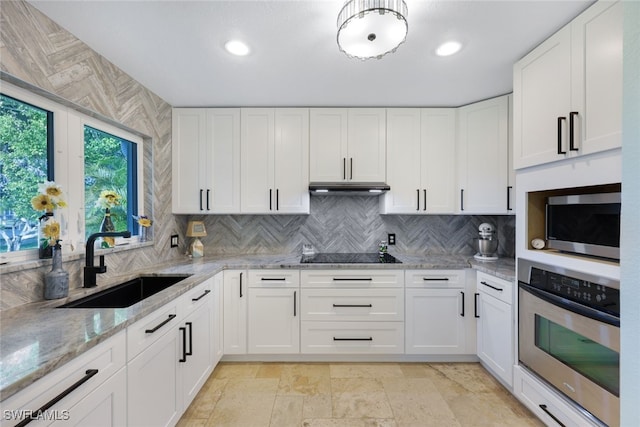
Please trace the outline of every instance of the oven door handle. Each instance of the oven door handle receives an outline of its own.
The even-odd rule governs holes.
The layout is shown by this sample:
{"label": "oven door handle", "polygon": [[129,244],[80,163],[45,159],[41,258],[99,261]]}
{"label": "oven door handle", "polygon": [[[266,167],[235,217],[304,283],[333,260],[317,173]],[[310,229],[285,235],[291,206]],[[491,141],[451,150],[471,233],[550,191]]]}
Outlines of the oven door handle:
{"label": "oven door handle", "polygon": [[520,288],[541,299],[547,302],[588,318],[603,322],[616,327],[620,327],[620,321],[619,317],[591,308],[564,298],[539,289],[531,286],[523,282],[519,282]]}

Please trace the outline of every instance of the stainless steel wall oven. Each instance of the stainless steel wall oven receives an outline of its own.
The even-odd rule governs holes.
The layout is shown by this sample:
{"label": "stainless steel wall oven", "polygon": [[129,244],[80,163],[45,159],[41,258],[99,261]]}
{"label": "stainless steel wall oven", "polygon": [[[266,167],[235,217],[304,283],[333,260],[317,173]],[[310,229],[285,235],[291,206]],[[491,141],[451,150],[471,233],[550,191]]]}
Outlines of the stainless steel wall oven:
{"label": "stainless steel wall oven", "polygon": [[530,261],[518,259],[519,301],[519,362],[568,398],[584,413],[610,426],[618,426],[620,422],[619,409],[619,383],[620,323],[619,282],[605,278]]}

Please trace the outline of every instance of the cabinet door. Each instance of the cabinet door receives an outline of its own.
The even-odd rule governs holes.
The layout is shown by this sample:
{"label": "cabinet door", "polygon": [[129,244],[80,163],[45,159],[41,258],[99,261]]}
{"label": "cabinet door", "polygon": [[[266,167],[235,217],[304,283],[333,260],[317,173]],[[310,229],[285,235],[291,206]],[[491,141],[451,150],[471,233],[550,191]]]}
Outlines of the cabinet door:
{"label": "cabinet door", "polygon": [[310,110],[310,182],[337,182],[346,180],[347,176],[346,164],[347,160],[348,120],[347,109],[316,108]]}
{"label": "cabinet door", "polygon": [[178,369],[178,361],[181,356],[178,330],[174,327],[128,363],[127,368],[128,373],[127,378],[128,401],[127,410],[128,415],[127,424],[131,426],[172,426],[176,424],[182,414],[181,385]]}
{"label": "cabinet door", "polygon": [[506,303],[483,292],[479,292],[478,314],[477,335],[477,356],[510,387],[513,383],[513,324],[512,305]]}
{"label": "cabinet door", "polygon": [[420,109],[414,108],[396,108],[387,110],[387,183],[392,189],[383,195],[384,200],[383,205],[384,213],[388,214],[397,213],[414,214],[426,212],[426,207],[420,203],[421,194],[423,190],[421,179],[421,146]]}
{"label": "cabinet door", "polygon": [[603,2],[595,4],[571,22],[572,36],[572,111],[579,113],[575,117],[574,129],[578,154],[586,154],[620,147],[622,140],[622,78],[623,56],[623,2]]}
{"label": "cabinet door", "polygon": [[356,182],[384,182],[386,178],[386,109],[366,108],[353,108],[348,110],[348,145],[347,168],[347,179]]}
{"label": "cabinet door", "polygon": [[205,207],[208,213],[240,213],[240,109],[206,109],[207,137],[207,157],[205,167],[206,180],[207,184],[206,189],[210,192],[205,194]]}
{"label": "cabinet door", "polygon": [[[212,313],[212,308],[209,300],[200,305],[189,315],[185,319],[182,325],[185,331],[184,336],[180,337],[182,346],[181,352],[186,349],[185,355],[179,359],[182,378],[183,402],[183,407],[187,408],[206,381],[212,370],[213,351],[212,342],[214,335]],[[210,298],[209,294],[204,298]],[[186,342],[182,340],[186,338]]]}
{"label": "cabinet door", "polygon": [[279,213],[309,213],[309,116],[308,109],[298,108],[294,109],[275,109],[275,163],[274,167],[275,179],[275,210]]}
{"label": "cabinet door", "polygon": [[274,109],[241,109],[241,213],[268,213],[275,210],[275,199],[274,176],[273,170],[274,162]]}
{"label": "cabinet door", "polygon": [[514,90],[514,165],[516,169],[563,159],[567,156],[558,152],[568,152],[567,139],[568,119],[571,103],[571,39],[570,28],[567,26],[548,39],[514,65],[513,86]]}
{"label": "cabinet door", "polygon": [[214,283],[212,303],[213,309],[213,333],[212,337],[213,341],[213,356],[212,367],[214,368],[221,359],[224,351],[224,343],[223,339],[224,333],[223,312],[224,306],[223,296],[224,278],[224,273],[220,272],[214,276]]}
{"label": "cabinet door", "polygon": [[420,289],[406,288],[406,342],[405,353],[410,354],[466,354],[465,316],[469,314],[464,312],[464,293],[462,289]]}
{"label": "cabinet door", "polygon": [[205,150],[206,130],[205,122],[206,120],[205,109],[197,108],[172,109],[172,212],[181,214],[196,213],[202,213],[205,207],[204,194],[207,190],[201,173],[204,169],[207,158]]}
{"label": "cabinet door", "polygon": [[508,98],[504,96],[463,107],[459,110],[458,168],[460,201],[459,212],[465,214],[503,214],[507,212],[508,145]]}
{"label": "cabinet door", "polygon": [[421,114],[421,174],[422,178],[421,191],[421,207],[425,213],[435,214],[456,213],[456,162],[455,151],[456,141],[455,137],[456,113],[455,109],[422,109]]}
{"label": "cabinet door", "polygon": [[278,354],[278,353],[291,354],[300,353],[300,320],[299,299],[300,293],[297,288],[249,288],[248,338],[248,353],[255,353]]}
{"label": "cabinet door", "polygon": [[224,273],[224,287],[223,291],[224,309],[224,332],[223,336],[224,344],[224,354],[246,354],[247,350],[247,293],[246,272],[235,270],[226,270]]}

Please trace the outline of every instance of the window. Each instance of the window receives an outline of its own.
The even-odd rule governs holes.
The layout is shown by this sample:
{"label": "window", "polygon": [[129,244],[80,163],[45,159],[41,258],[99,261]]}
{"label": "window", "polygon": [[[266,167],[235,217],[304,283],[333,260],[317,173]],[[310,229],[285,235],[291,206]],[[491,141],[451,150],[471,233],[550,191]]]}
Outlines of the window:
{"label": "window", "polygon": [[31,198],[37,193],[38,185],[46,180],[53,180],[53,112],[35,106],[1,93],[0,101],[0,252],[14,252],[37,248],[37,225],[39,213],[31,207]]}
{"label": "window", "polygon": [[100,231],[101,223],[105,209],[96,203],[103,191],[113,191],[120,197],[119,204],[110,208],[111,217],[116,231],[131,230],[133,235],[137,234],[137,222],[133,220],[133,216],[138,214],[137,201],[137,144],[133,142],[109,133],[84,125],[84,169],[85,201],[85,237]]}

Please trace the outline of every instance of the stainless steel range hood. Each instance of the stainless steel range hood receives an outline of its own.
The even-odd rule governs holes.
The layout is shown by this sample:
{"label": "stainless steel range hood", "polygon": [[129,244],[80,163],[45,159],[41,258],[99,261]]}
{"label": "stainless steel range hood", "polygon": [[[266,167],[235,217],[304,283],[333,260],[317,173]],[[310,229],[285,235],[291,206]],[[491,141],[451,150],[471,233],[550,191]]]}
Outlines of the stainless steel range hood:
{"label": "stainless steel range hood", "polygon": [[311,195],[324,196],[330,195],[351,196],[378,196],[390,190],[390,186],[385,183],[353,182],[312,182],[309,186],[309,191]]}

